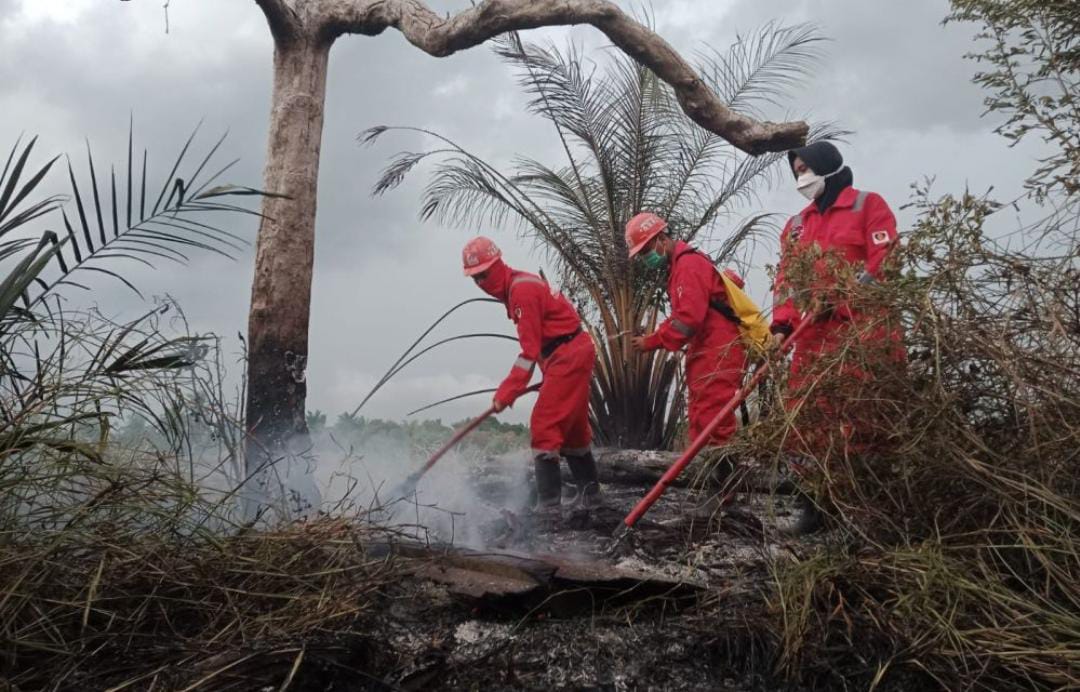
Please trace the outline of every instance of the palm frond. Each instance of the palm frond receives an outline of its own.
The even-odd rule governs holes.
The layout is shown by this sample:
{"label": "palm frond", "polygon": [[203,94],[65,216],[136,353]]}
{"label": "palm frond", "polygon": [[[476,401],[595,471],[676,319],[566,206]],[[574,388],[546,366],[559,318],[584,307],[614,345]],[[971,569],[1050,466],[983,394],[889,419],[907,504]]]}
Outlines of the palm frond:
{"label": "palm frond", "polygon": [[509,34],[494,42],[496,54],[518,69],[520,85],[531,98],[528,106],[529,110],[549,120],[558,128],[569,133],[577,144],[586,146],[599,159],[606,157],[606,136],[609,130],[610,107],[607,95],[593,78],[596,66],[586,62],[578,46],[570,43],[565,53],[552,45],[546,47],[524,43],[517,33]]}
{"label": "palm frond", "polygon": [[745,272],[748,268],[744,259],[754,254],[757,245],[777,237],[785,216],[772,213],[761,213],[754,215],[743,221],[717,245],[709,248],[709,255],[718,266],[734,264]]}
{"label": "palm frond", "polygon": [[[420,217],[425,220],[434,216],[445,223],[474,224],[500,226],[511,220],[519,224],[519,228],[532,232],[556,249],[567,245],[567,231],[559,226],[544,207],[538,204],[507,175],[446,137],[422,128],[381,126],[361,133],[360,139],[370,143],[389,131],[413,132],[432,137],[445,146],[420,153],[408,152],[398,155],[384,171],[376,183],[373,193],[381,194],[399,184],[404,177],[397,175],[402,165],[410,169],[416,164],[398,163],[404,160],[411,161],[417,158],[444,157],[435,167],[431,180],[426,187]],[[558,259],[573,269],[584,272],[584,268],[574,255],[560,252]]]}
{"label": "palm frond", "polygon": [[[687,237],[694,238],[727,207],[757,201],[757,191],[773,187],[784,175],[783,156],[775,154],[749,157],[736,151],[713,134],[705,131],[683,115],[676,102],[670,102],[669,117],[679,132],[678,140],[685,143],[681,155],[669,170],[674,178],[668,185],[670,194],[659,207],[675,218],[695,219]],[[825,40],[811,24],[783,27],[772,21],[746,37],[741,35],[725,53],[714,50],[703,56],[701,70],[705,83],[736,110],[762,116],[760,108],[766,106],[780,107],[805,80],[811,69],[822,61]],[[831,123],[817,123],[812,128],[811,139],[839,139],[847,133]]]}
{"label": "palm frond", "polygon": [[35,248],[24,256],[7,274],[0,283],[0,320],[7,320],[16,302],[25,296],[31,284],[37,280],[42,271],[54,257],[58,256],[64,241],[58,241],[54,233],[46,232],[38,242]]}
{"label": "palm frond", "polygon": [[408,412],[405,416],[411,416],[426,411],[444,404],[475,396],[486,394],[492,394],[497,391],[497,388],[483,388],[485,389],[474,390],[439,400]]}
{"label": "palm frond", "polygon": [[118,340],[116,357],[102,368],[103,373],[115,376],[119,376],[145,370],[165,370],[189,368],[202,361],[209,349],[205,342],[209,339],[197,337],[180,337],[153,344],[149,338],[145,338],[134,345],[120,349],[124,342]]}
{"label": "palm frond", "polygon": [[517,342],[517,337],[498,333],[468,333],[440,339],[401,361],[390,369],[384,376],[368,393],[362,401],[350,415],[355,416],[363,405],[391,379],[416,360],[435,349],[447,344],[469,339],[493,339]]}
{"label": "palm frond", "polygon": [[498,302],[493,298],[474,298],[459,302],[444,312],[428,326],[387,370],[372,389],[349,415],[355,417],[367,402],[399,369],[403,363],[429,334],[433,331],[443,322],[460,309],[471,304],[484,302],[489,303]]}
{"label": "palm frond", "polygon": [[16,142],[11,151],[0,177],[0,239],[12,231],[56,209],[62,200],[60,196],[50,196],[30,204],[20,209],[21,205],[43,180],[59,157],[54,157],[43,165],[25,181],[23,175],[37,139],[35,136],[19,151],[21,140]]}
{"label": "palm frond", "polygon": [[770,21],[748,36],[737,35],[735,42],[723,53],[715,49],[704,53],[701,57],[703,75],[709,85],[733,110],[756,117],[761,116],[764,105],[786,110],[785,103],[792,93],[806,82],[813,68],[821,64],[826,40],[812,23],[785,26]]}
{"label": "palm frond", "polygon": [[[593,383],[592,414],[600,437],[625,444],[653,446],[670,442],[677,427],[682,396],[677,358],[632,354],[624,346],[603,337],[657,323],[663,290],[663,276],[629,264],[622,228],[633,215],[644,210],[661,212],[676,237],[717,244],[718,260],[733,261],[740,251],[775,229],[772,215],[758,214],[729,230],[726,223],[784,173],[783,156],[748,157],[694,123],[682,111],[669,85],[617,50],[603,62],[592,62],[572,43],[563,49],[526,43],[514,33],[496,41],[496,52],[516,71],[531,111],[553,125],[566,157],[560,166],[517,157],[504,171],[445,138],[429,131],[381,126],[361,133],[360,141],[370,144],[394,129],[424,133],[440,142],[435,149],[400,154],[393,158],[375,187],[379,194],[397,185],[423,163],[433,163],[419,215],[449,223],[511,228],[533,239],[555,267],[563,293],[576,303],[598,343],[600,370]],[[770,106],[780,106],[820,58],[823,41],[812,25],[784,27],[774,23],[739,39],[725,54],[714,52],[704,58],[701,78],[736,110],[753,113]],[[815,129],[815,138],[842,136],[843,132],[828,123]]]}
{"label": "palm frond", "polygon": [[144,152],[141,174],[137,178],[134,163],[134,135],[132,126],[128,140],[126,173],[119,182],[116,167],[110,167],[105,190],[99,182],[98,167],[91,147],[87,142],[86,167],[88,179],[80,183],[74,162],[68,157],[67,167],[74,210],[61,209],[65,232],[64,249],[56,254],[57,273],[29,302],[36,305],[60,286],[81,286],[70,277],[80,272],[93,272],[116,278],[137,293],[135,287],[115,270],[102,266],[119,260],[139,262],[154,267],[156,259],[185,264],[190,257],[181,250],[189,248],[210,252],[232,259],[249,244],[247,240],[207,220],[210,212],[258,214],[250,209],[221,201],[269,194],[253,188],[226,184],[209,187],[232,163],[209,176],[204,175],[226,137],[220,137],[194,165],[189,173],[181,175],[196,139],[198,127],[191,133],[173,162],[154,203],[147,212],[149,156]]}
{"label": "palm frond", "polygon": [[[589,206],[593,227],[608,229],[613,235],[618,233],[612,201],[619,181],[610,143],[614,128],[610,95],[602,80],[594,79],[596,66],[585,62],[577,45],[570,44],[565,54],[553,46],[544,47],[523,42],[515,32],[496,43],[496,53],[519,70],[519,84],[531,95],[530,110],[548,119],[555,128],[573,172],[576,186],[585,188],[585,179],[591,177],[598,181],[605,194],[597,199],[601,206]],[[584,152],[586,156],[582,161],[576,152]]]}

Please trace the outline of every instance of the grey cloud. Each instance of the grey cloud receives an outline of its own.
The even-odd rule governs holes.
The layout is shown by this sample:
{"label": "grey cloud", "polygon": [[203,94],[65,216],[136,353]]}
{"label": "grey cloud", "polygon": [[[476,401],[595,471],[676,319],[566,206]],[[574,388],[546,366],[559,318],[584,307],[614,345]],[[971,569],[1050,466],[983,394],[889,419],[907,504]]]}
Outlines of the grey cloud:
{"label": "grey cloud", "polygon": [[[342,37],[331,56],[320,190],[310,344],[309,406],[335,414],[358,403],[367,387],[443,308],[479,293],[458,269],[460,246],[477,231],[495,236],[513,264],[532,269],[543,259],[510,229],[444,228],[415,218],[425,177],[415,176],[393,193],[372,200],[369,190],[391,153],[423,145],[418,137],[398,136],[370,149],[355,143],[356,133],[377,123],[428,126],[493,160],[506,161],[520,153],[557,163],[562,155],[549,125],[525,112],[525,100],[508,68],[483,47],[441,60],[426,56],[390,30],[378,38]],[[83,136],[116,162],[124,155],[128,114],[134,111],[138,138],[150,146],[161,168],[200,117],[206,117],[204,143],[226,128],[232,130],[225,152],[243,160],[230,177],[235,183],[260,184],[269,109],[272,45],[258,9],[250,1],[173,0],[170,35],[163,34],[160,3],[141,0],[89,4],[76,26],[43,21],[29,26],[16,20],[24,0],[0,0],[0,123],[8,143],[23,129],[41,134],[43,150],[81,152]],[[940,28],[945,0],[899,3],[672,0],[654,3],[657,26],[676,48],[689,54],[707,44],[723,49],[735,36],[773,18],[784,22],[815,21],[832,40],[828,56],[789,110],[840,121],[858,132],[844,149],[861,185],[882,192],[897,207],[906,197],[908,183],[927,173],[941,172],[943,187],[999,178],[998,170],[1028,170],[1031,148],[1008,150],[989,132],[993,122],[979,119],[979,92],[968,82],[973,66],[960,57],[970,46],[971,27]],[[219,332],[235,352],[237,331],[246,331],[253,250],[234,263],[207,255],[194,256],[191,267],[125,268],[149,294],[171,294],[181,302],[195,330]],[[515,357],[512,343],[458,344],[415,364],[368,406],[367,415],[396,416],[436,398],[498,381]],[[99,304],[111,314],[134,316],[146,306],[116,284],[95,280],[93,295],[71,294],[73,304]],[[497,306],[473,306],[441,334],[475,330],[511,333],[511,326]],[[803,200],[783,185],[740,213],[760,208],[786,213],[797,211]],[[529,34],[561,42],[568,34],[591,48],[604,44],[603,38],[591,28],[545,30]],[[750,287],[766,303],[763,264],[773,258],[767,247],[757,254]],[[464,417],[480,406],[475,401],[433,412],[449,420]],[[254,220],[236,219],[231,227],[255,241]],[[440,12],[466,7],[462,0],[431,3]],[[521,405],[511,418],[525,420],[529,407]]]}

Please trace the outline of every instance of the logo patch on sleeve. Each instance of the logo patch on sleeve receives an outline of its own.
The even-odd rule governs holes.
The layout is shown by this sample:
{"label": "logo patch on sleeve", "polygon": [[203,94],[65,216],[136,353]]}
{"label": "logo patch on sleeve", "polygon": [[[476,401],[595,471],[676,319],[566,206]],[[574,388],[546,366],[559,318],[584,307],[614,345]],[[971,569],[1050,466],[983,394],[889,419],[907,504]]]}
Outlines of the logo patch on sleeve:
{"label": "logo patch on sleeve", "polygon": [[520,320],[522,316],[522,308],[519,306],[514,309],[514,318],[515,322]]}
{"label": "logo patch on sleeve", "polygon": [[871,236],[872,242],[876,245],[884,245],[890,243],[890,234],[885,230],[880,230],[878,231],[874,231]]}

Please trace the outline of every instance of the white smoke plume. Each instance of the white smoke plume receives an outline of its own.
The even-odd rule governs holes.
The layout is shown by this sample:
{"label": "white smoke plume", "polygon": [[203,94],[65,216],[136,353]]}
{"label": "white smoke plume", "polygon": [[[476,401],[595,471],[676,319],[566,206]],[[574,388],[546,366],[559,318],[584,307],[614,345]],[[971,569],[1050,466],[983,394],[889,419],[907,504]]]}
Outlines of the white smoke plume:
{"label": "white smoke plume", "polygon": [[384,438],[374,438],[358,448],[345,449],[329,433],[320,433],[315,438],[314,450],[318,460],[314,475],[322,496],[322,510],[332,515],[348,515],[374,510],[373,518],[401,529],[419,540],[476,548],[486,548],[486,531],[501,518],[503,508],[517,513],[528,503],[529,485],[527,474],[531,457],[527,448],[493,457],[465,447],[465,451],[451,450],[411,489],[405,486],[410,475],[421,467],[434,450],[411,449],[407,444]]}

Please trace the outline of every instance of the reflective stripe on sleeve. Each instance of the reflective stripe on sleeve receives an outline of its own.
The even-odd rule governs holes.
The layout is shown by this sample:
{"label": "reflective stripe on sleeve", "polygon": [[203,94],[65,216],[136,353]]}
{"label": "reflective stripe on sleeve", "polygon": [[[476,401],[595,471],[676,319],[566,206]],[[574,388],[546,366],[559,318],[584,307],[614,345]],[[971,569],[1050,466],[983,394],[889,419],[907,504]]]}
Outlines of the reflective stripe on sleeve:
{"label": "reflective stripe on sleeve", "polygon": [[536,283],[547,286],[546,282],[539,278],[539,277],[527,275],[523,275],[514,278],[511,282],[510,287],[512,288],[520,283]]}
{"label": "reflective stripe on sleeve", "polygon": [[673,319],[671,322],[671,326],[683,336],[688,338],[693,336],[696,331],[684,323],[677,319]]}

